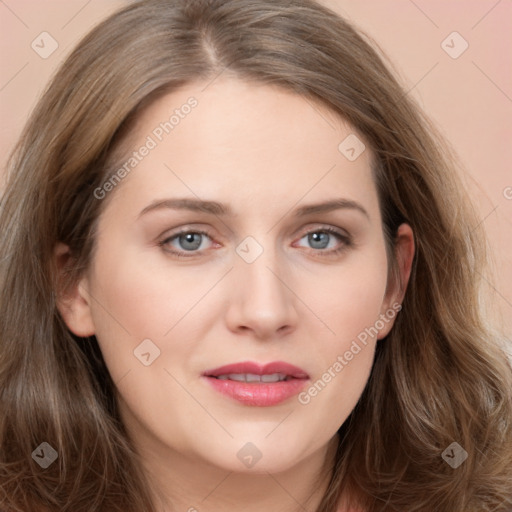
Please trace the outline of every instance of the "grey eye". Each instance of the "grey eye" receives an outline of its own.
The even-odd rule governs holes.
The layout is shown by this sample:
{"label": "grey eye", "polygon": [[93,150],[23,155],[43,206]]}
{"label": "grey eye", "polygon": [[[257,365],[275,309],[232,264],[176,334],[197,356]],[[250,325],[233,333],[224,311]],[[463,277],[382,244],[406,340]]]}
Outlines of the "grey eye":
{"label": "grey eye", "polygon": [[200,233],[189,232],[191,233],[181,234],[176,237],[179,243],[181,248],[188,251],[192,251],[198,249],[201,244],[203,235]]}
{"label": "grey eye", "polygon": [[308,237],[308,241],[313,248],[320,249],[325,249],[329,243],[329,239],[333,235],[328,233],[322,232],[314,232],[316,233],[311,233],[307,235]]}

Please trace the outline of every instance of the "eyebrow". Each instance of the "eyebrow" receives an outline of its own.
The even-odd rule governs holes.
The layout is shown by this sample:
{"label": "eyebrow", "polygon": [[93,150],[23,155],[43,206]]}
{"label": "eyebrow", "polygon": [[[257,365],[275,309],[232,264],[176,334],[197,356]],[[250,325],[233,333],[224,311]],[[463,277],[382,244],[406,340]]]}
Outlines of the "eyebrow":
{"label": "eyebrow", "polygon": [[[233,216],[233,212],[229,206],[215,201],[189,198],[171,198],[155,201],[144,208],[138,215],[139,218],[144,215],[150,212],[165,209],[185,210],[210,214],[218,216]],[[366,209],[358,202],[344,198],[338,198],[329,201],[302,206],[295,211],[296,217],[301,217],[317,213],[325,213],[336,210],[343,209],[355,210],[361,213],[369,219],[369,215]]]}

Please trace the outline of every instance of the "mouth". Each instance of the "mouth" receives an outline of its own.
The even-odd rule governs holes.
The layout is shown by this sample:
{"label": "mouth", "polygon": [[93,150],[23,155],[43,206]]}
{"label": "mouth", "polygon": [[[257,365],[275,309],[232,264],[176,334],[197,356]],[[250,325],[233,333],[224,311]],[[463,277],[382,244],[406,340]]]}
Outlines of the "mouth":
{"label": "mouth", "polygon": [[297,394],[302,390],[309,379],[309,375],[299,367],[283,362],[278,361],[262,365],[252,362],[244,362],[227,365],[203,372],[202,377],[218,392],[245,405],[252,406],[266,407],[276,405],[288,399]]}

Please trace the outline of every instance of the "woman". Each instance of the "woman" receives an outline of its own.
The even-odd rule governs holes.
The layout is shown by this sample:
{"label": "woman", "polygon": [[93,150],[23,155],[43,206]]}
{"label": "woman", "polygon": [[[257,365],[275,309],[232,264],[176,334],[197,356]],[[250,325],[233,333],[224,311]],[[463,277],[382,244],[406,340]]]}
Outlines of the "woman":
{"label": "woman", "polygon": [[141,0],[131,4],[96,27],[67,59],[35,110],[11,160],[7,189],[2,202],[0,365],[2,419],[0,423],[2,508],[11,511],[141,511],[208,510],[427,511],[510,510],[512,372],[501,345],[482,320],[477,293],[484,245],[475,214],[454,174],[455,164],[430,125],[364,39],[345,21],[317,3],[296,0],[178,1]]}

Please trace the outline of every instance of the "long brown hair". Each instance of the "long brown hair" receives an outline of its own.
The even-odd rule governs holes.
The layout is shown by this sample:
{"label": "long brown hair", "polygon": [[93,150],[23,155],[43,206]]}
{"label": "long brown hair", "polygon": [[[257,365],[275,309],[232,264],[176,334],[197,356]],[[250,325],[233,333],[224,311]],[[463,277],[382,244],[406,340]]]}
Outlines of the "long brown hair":
{"label": "long brown hair", "polygon": [[[0,220],[0,507],[9,511],[154,511],[150,489],[118,414],[113,384],[94,337],[82,339],[69,332],[56,309],[60,281],[53,256],[57,242],[68,244],[75,258],[67,279],[76,280],[91,260],[96,224],[104,204],[93,192],[108,180],[114,148],[131,129],[142,109],[160,95],[197,80],[211,81],[222,72],[240,79],[283,87],[336,112],[363,135],[375,157],[373,169],[379,196],[391,270],[397,270],[393,254],[394,235],[400,222],[409,222],[415,234],[416,252],[402,311],[388,337],[379,342],[370,379],[359,402],[339,431],[340,441],[332,476],[318,512],[336,512],[343,488],[351,491],[368,511],[504,512],[512,508],[512,371],[499,340],[486,325],[480,307],[479,283],[485,258],[485,244],[477,218],[457,177],[457,161],[428,119],[408,95],[365,36],[332,11],[310,0],[144,0],[131,3],[90,32],[62,65],[32,115],[9,163],[7,190],[2,198]],[[44,472],[31,454],[44,441],[53,447],[59,456]],[[455,442],[469,454],[456,469],[442,455]]]}

